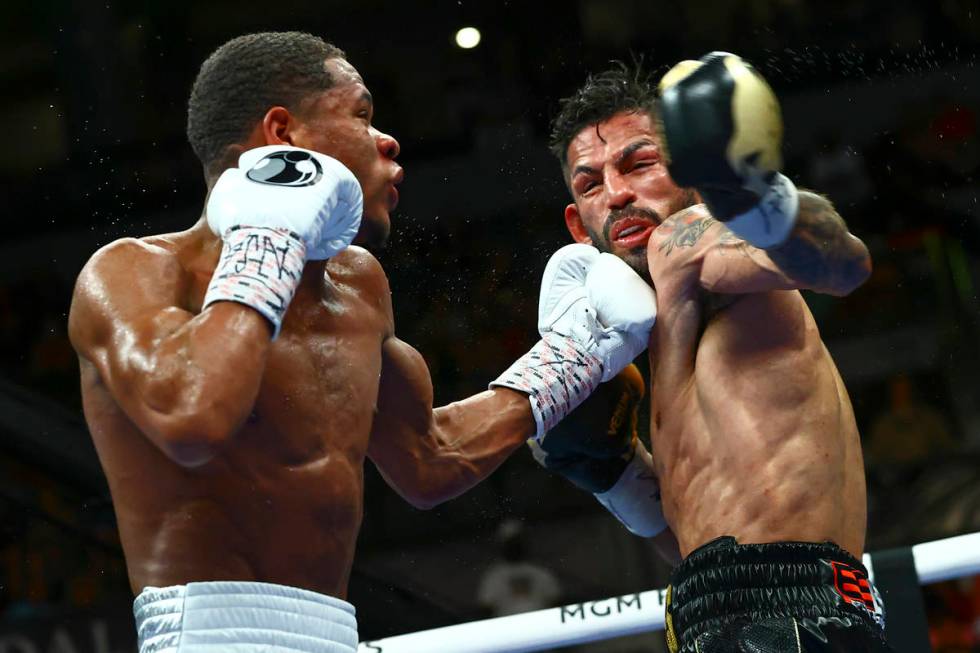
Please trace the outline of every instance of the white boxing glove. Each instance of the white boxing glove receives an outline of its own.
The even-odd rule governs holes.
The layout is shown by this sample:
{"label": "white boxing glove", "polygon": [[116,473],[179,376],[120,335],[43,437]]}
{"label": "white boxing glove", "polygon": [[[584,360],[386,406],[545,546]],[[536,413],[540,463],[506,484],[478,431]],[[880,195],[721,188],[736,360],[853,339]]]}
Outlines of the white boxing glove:
{"label": "white boxing glove", "polygon": [[299,282],[306,260],[326,260],[346,248],[357,234],[360,224],[363,200],[361,188],[355,176],[339,161],[321,153],[284,145],[271,145],[245,151],[239,159],[239,167],[225,170],[212,188],[207,205],[207,225],[225,242],[220,260],[205,297],[204,308],[217,301],[234,301],[248,305],[269,319],[273,326],[273,337],[278,335],[285,312]]}
{"label": "white boxing glove", "polygon": [[321,260],[330,258],[347,247],[356,235],[360,224],[363,200],[360,184],[351,171],[339,161],[325,154],[285,145],[271,145],[247,150],[239,158],[238,167],[225,170],[214,186],[208,199],[207,214],[208,224],[216,235],[223,237],[229,229],[236,227],[260,227],[286,229],[298,235],[306,245],[306,260]]}
{"label": "white boxing glove", "polygon": [[596,248],[581,243],[561,247],[549,261],[544,272],[539,302],[538,325],[542,340],[491,384],[526,392],[529,396],[536,425],[535,439],[540,440],[544,434],[590,395],[600,382],[611,379],[645,349],[656,315],[656,299],[653,290],[625,263],[611,254],[600,254]]}
{"label": "white boxing glove", "polygon": [[595,311],[603,333],[596,343],[604,363],[602,381],[606,382],[618,374],[647,348],[651,329],[655,323],[657,308],[655,292],[629,265],[613,254],[601,253],[588,273],[585,284],[586,298]]}

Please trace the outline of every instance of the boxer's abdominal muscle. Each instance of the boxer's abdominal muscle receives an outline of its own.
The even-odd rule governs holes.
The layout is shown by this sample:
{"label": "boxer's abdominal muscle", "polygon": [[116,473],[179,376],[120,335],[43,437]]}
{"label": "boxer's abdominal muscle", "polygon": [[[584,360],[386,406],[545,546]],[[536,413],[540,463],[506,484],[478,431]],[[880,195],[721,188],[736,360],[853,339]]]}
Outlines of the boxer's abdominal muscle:
{"label": "boxer's abdominal muscle", "polygon": [[[654,453],[663,491],[665,510],[684,555],[720,535],[733,535],[742,543],[777,541],[833,541],[857,556],[862,553],[865,527],[865,486],[858,434],[846,392],[803,299],[796,291],[776,291],[746,296],[711,318],[693,349],[687,326],[675,321],[664,324],[656,340],[658,350],[688,349],[691,358],[663,356],[657,365],[652,394]],[[662,316],[671,309],[662,305]]]}

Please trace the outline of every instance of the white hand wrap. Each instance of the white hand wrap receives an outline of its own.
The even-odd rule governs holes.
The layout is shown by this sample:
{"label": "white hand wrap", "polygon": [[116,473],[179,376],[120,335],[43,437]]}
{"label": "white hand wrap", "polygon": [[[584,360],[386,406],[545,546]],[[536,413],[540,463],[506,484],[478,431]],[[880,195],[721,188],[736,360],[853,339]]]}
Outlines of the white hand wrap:
{"label": "white hand wrap", "polygon": [[550,258],[543,274],[538,309],[538,328],[542,340],[490,385],[508,387],[528,394],[537,429],[534,438],[539,440],[566,415],[588,397],[601,382],[611,379],[645,349],[656,315],[656,299],[653,291],[625,262],[610,254],[602,254],[593,246],[572,243],[560,249]]}
{"label": "white hand wrap", "polygon": [[300,281],[305,263],[306,246],[299,236],[287,229],[264,227],[231,227],[223,236],[224,243],[220,259],[205,296],[203,309],[218,301],[234,301],[249,306],[265,316],[273,324],[273,339],[279,334],[283,317]]}
{"label": "white hand wrap", "polygon": [[602,361],[588,351],[586,347],[572,339],[552,332],[542,334],[542,339],[526,354],[520,358],[497,379],[489,385],[511,388],[528,394],[536,427],[535,440],[539,440],[566,415],[585,400],[602,381]]}
{"label": "white hand wrap", "polygon": [[631,532],[641,537],[652,537],[667,529],[667,524],[663,515],[658,481],[648,462],[649,453],[638,443],[636,453],[614,486],[605,492],[594,494],[598,501]]}
{"label": "white hand wrap", "polygon": [[735,234],[752,245],[763,249],[779,246],[787,239],[795,224],[799,205],[798,191],[792,181],[777,172],[757,205],[750,210],[725,221],[724,225]]}

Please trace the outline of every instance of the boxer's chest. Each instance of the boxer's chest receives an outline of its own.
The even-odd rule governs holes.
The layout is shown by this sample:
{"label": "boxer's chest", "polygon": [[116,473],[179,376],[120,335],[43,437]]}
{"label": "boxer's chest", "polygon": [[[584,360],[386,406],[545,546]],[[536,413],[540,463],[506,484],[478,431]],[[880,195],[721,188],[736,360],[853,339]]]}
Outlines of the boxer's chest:
{"label": "boxer's chest", "polygon": [[271,347],[254,407],[243,429],[242,441],[267,451],[272,458],[291,465],[304,464],[338,451],[351,460],[363,458],[370,432],[380,377],[383,322],[376,310],[353,291],[343,290],[324,299],[298,294],[288,309],[281,333]]}

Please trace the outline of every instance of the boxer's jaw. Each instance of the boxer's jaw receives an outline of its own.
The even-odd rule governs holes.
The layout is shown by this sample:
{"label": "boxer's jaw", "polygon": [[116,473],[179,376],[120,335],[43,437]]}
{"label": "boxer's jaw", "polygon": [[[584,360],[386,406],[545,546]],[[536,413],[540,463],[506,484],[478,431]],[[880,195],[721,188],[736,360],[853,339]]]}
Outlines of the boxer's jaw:
{"label": "boxer's jaw", "polygon": [[[629,248],[618,248],[610,244],[610,241],[607,236],[586,227],[592,243],[599,251],[614,254],[625,262],[646,281],[652,285],[647,256],[647,246],[645,240],[642,245]],[[608,233],[608,227],[604,230]],[[645,237],[649,239],[649,233]]]}

